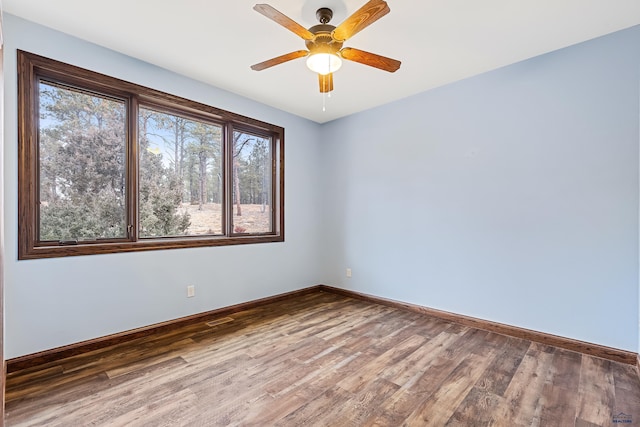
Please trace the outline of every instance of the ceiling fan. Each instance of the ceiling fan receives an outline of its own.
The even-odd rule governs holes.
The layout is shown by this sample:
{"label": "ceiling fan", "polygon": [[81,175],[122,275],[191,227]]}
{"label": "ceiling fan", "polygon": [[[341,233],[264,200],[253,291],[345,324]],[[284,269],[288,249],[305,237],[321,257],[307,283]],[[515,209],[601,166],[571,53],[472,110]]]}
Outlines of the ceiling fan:
{"label": "ceiling fan", "polygon": [[333,73],[339,69],[342,63],[341,59],[349,60],[390,72],[394,72],[400,68],[401,62],[390,58],[349,47],[343,47],[344,42],[391,11],[388,5],[384,0],[371,0],[336,27],[329,24],[334,12],[328,8],[317,9],[316,16],[321,23],[307,29],[297,23],[268,4],[256,4],[253,9],[303,38],[308,50],[300,50],[285,54],[251,66],[253,70],[260,71],[297,58],[308,57],[307,66],[313,71],[318,73],[320,92],[325,93],[333,90]]}

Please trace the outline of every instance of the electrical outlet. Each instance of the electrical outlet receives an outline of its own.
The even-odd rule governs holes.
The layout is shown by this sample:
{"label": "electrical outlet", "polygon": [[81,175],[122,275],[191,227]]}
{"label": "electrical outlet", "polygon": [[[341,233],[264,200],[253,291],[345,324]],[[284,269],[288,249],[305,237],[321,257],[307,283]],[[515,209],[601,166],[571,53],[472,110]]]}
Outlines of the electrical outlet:
{"label": "electrical outlet", "polygon": [[187,288],[187,297],[194,297],[195,295],[195,286],[193,285],[188,285]]}
{"label": "electrical outlet", "polygon": [[346,276],[347,278],[351,278],[352,276],[352,272],[351,268],[347,268],[346,271]]}

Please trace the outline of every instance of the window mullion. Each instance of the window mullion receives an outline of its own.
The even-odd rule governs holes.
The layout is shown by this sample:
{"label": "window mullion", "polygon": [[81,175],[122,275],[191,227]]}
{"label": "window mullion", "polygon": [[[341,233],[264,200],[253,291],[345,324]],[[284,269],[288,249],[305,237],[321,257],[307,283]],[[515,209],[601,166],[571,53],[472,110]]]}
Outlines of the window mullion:
{"label": "window mullion", "polygon": [[138,121],[139,107],[137,98],[133,96],[129,99],[127,115],[128,120],[127,133],[127,174],[126,178],[127,204],[127,236],[130,241],[138,241],[139,215],[138,198],[139,186],[139,143]]}
{"label": "window mullion", "polygon": [[224,171],[223,182],[223,227],[225,235],[230,236],[233,232],[233,179],[232,175],[233,171],[233,127],[231,123],[228,123],[225,127],[223,146]]}
{"label": "window mullion", "polygon": [[281,228],[281,223],[279,223],[278,219],[282,214],[282,204],[279,203],[281,197],[283,197],[283,182],[280,176],[281,172],[278,168],[282,163],[282,159],[279,158],[281,154],[279,148],[279,139],[272,135],[271,142],[271,190],[270,194],[271,200],[270,199],[271,213],[271,231],[280,232]]}

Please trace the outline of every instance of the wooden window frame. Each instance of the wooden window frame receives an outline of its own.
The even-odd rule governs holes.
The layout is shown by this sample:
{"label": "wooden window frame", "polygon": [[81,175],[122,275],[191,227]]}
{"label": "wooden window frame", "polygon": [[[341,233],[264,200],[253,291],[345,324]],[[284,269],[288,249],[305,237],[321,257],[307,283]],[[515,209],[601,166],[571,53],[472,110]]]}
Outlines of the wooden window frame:
{"label": "wooden window frame", "polygon": [[[18,50],[18,222],[18,259],[31,259],[153,250],[277,242],[284,242],[284,128],[146,87],[23,51]],[[38,83],[41,79],[103,95],[125,100],[127,107],[127,154],[126,158],[127,204],[127,224],[133,226],[125,239],[100,240],[87,242],[83,241],[71,245],[58,242],[42,242],[38,240],[39,214],[39,98]],[[224,176],[222,193],[225,207],[223,213],[223,235],[162,237],[158,238],[138,238],[139,221],[137,204],[138,174],[138,107],[145,107],[223,125],[223,164]],[[271,213],[272,231],[267,233],[234,233],[232,226],[231,173],[232,137],[234,130],[250,133],[271,139],[272,166]]]}

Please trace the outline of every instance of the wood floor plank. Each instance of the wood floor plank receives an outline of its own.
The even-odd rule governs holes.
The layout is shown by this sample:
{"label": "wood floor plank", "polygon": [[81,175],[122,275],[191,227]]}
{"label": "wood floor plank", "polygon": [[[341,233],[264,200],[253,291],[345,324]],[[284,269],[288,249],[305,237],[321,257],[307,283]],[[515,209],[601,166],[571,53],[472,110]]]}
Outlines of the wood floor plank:
{"label": "wood floor plank", "polygon": [[[353,394],[337,386],[328,389],[318,396],[292,412],[274,425],[277,426],[288,426],[313,425],[313,421],[328,420],[334,420],[336,414],[341,412],[343,407],[350,404],[353,397]],[[328,421],[326,425],[330,425]]]}
{"label": "wood floor plank", "polygon": [[185,352],[185,347],[190,346],[194,342],[190,339],[183,339],[175,342],[168,346],[163,347],[163,352],[157,352],[137,354],[133,362],[129,361],[128,363],[118,364],[110,368],[103,368],[109,378],[115,378],[124,374],[135,371],[142,368],[179,357]]}
{"label": "wood floor plank", "polygon": [[440,385],[436,392],[418,406],[405,421],[405,425],[429,425],[440,426],[445,425],[487,367],[491,359],[491,352],[485,358],[472,354],[462,360],[445,380]]}
{"label": "wood floor plank", "polygon": [[431,359],[428,366],[425,366],[424,372],[418,372],[393,395],[382,404],[380,408],[369,417],[364,424],[367,426],[395,426],[402,425],[405,419],[414,411],[418,404],[427,400],[430,396],[436,392],[442,383],[461,362],[442,357],[436,357],[435,359]]}
{"label": "wood floor plank", "polygon": [[640,385],[636,371],[629,366],[527,341],[452,323],[427,315],[329,293],[315,292],[236,312],[217,324],[196,323],[11,373],[7,377],[6,426],[214,426],[218,425],[251,426],[424,426],[472,426],[493,425],[516,426],[578,426],[611,425],[613,416],[621,412],[640,419]]}
{"label": "wood floor plank", "polygon": [[577,418],[583,421],[599,425],[603,425],[611,423],[613,416],[613,412],[615,400],[615,388],[613,374],[611,368],[611,362],[606,360],[593,357],[582,356],[582,361],[578,391],[580,395],[580,400],[578,405]]}
{"label": "wood floor plank", "polygon": [[378,378],[368,384],[354,393],[348,404],[344,405],[338,410],[336,410],[335,414],[332,418],[335,425],[342,426],[361,426],[371,413],[383,402],[399,388],[398,385],[382,378]]}
{"label": "wood floor plank", "polygon": [[388,364],[378,375],[396,384],[401,387],[405,387],[418,374],[423,371],[432,358],[441,354],[459,338],[458,336],[446,333],[441,333],[426,342],[402,360],[402,363]]}
{"label": "wood floor plank", "polygon": [[570,390],[550,384],[545,384],[541,393],[544,399],[544,405],[541,411],[539,425],[543,426],[551,423],[561,425],[574,425],[576,418],[577,395],[574,390]]}
{"label": "wood floor plank", "polygon": [[416,409],[407,417],[403,425],[411,426],[414,425],[421,425],[438,426],[445,425],[461,402],[472,387],[475,377],[480,375],[484,367],[474,361],[465,360],[457,366],[454,370],[443,382],[437,391],[426,400],[420,403]]}
{"label": "wood floor plank", "polygon": [[635,418],[636,425],[640,419],[640,379],[635,375],[636,371],[634,366],[615,363],[611,365],[615,387],[614,391],[615,397],[615,402],[613,414],[618,415],[622,413],[632,417],[632,422]]}
{"label": "wood floor plank", "polygon": [[574,423],[576,414],[578,399],[578,391],[580,376],[580,370],[582,355],[574,352],[561,349],[556,349],[552,361],[551,368],[553,377],[551,382],[544,385],[542,392],[542,398],[545,403],[540,417],[541,425],[547,425],[550,423],[561,423],[561,425],[570,425]]}
{"label": "wood floor plank", "polygon": [[495,409],[504,403],[504,397],[495,394],[483,387],[473,387],[455,411],[448,420],[445,426],[486,426],[490,424],[491,420],[491,415]]}
{"label": "wood floor plank", "polygon": [[422,345],[425,341],[425,337],[413,336],[392,347],[386,352],[376,358],[362,370],[342,380],[337,384],[341,388],[354,393],[366,386],[384,372],[387,367],[398,363],[405,358]]}
{"label": "wood floor plank", "polygon": [[[37,384],[59,376],[63,374],[64,370],[62,366],[58,364],[58,365],[49,366],[40,370],[25,372],[21,372],[20,378],[19,387],[23,388],[32,382]],[[11,391],[11,388],[14,387],[15,382],[11,382],[6,386],[7,390]],[[14,373],[12,374],[8,374],[7,378],[12,378],[12,376],[18,375]]]}
{"label": "wood floor plank", "polygon": [[179,358],[164,362],[157,365],[152,365],[125,375],[114,380],[110,380],[105,373],[86,377],[75,377],[74,382],[70,382],[62,386],[52,386],[42,389],[31,397],[12,399],[6,404],[15,419],[28,418],[30,414],[39,413],[43,407],[49,409],[45,412],[60,413],[73,418],[72,411],[77,407],[82,407],[82,399],[105,390],[123,391],[122,385],[133,388],[137,386],[136,379],[142,378],[141,382],[148,382],[149,377],[154,376],[165,378],[171,372],[175,371],[185,364],[184,360]]}
{"label": "wood floor plank", "polygon": [[487,392],[499,396],[503,396],[521,362],[532,343],[525,340],[514,338],[509,338],[500,350],[476,385],[476,387],[483,389]]}
{"label": "wood floor plank", "polygon": [[290,413],[304,405],[309,401],[314,400],[323,395],[325,391],[334,387],[338,381],[348,375],[360,370],[373,359],[373,356],[362,353],[356,353],[332,366],[327,366],[320,370],[320,374],[308,382],[299,382],[295,388],[279,393],[277,397],[267,394],[253,404],[261,407],[260,411],[255,411],[241,422],[242,424],[255,425],[274,425]]}
{"label": "wood floor plank", "polygon": [[538,343],[532,343],[515,373],[513,378],[504,395],[504,403],[495,410],[489,425],[501,426],[522,425],[538,425],[544,403],[541,399],[543,387],[550,381],[551,373],[550,368],[553,357],[552,348]]}
{"label": "wood floor plank", "polygon": [[184,413],[188,413],[195,405],[197,401],[197,396],[188,389],[184,389],[176,392],[165,395],[156,400],[148,402],[144,405],[136,406],[133,410],[125,412],[116,417],[110,417],[107,421],[110,426],[117,427],[125,427],[133,425],[145,425],[158,427],[179,425],[181,419]]}

